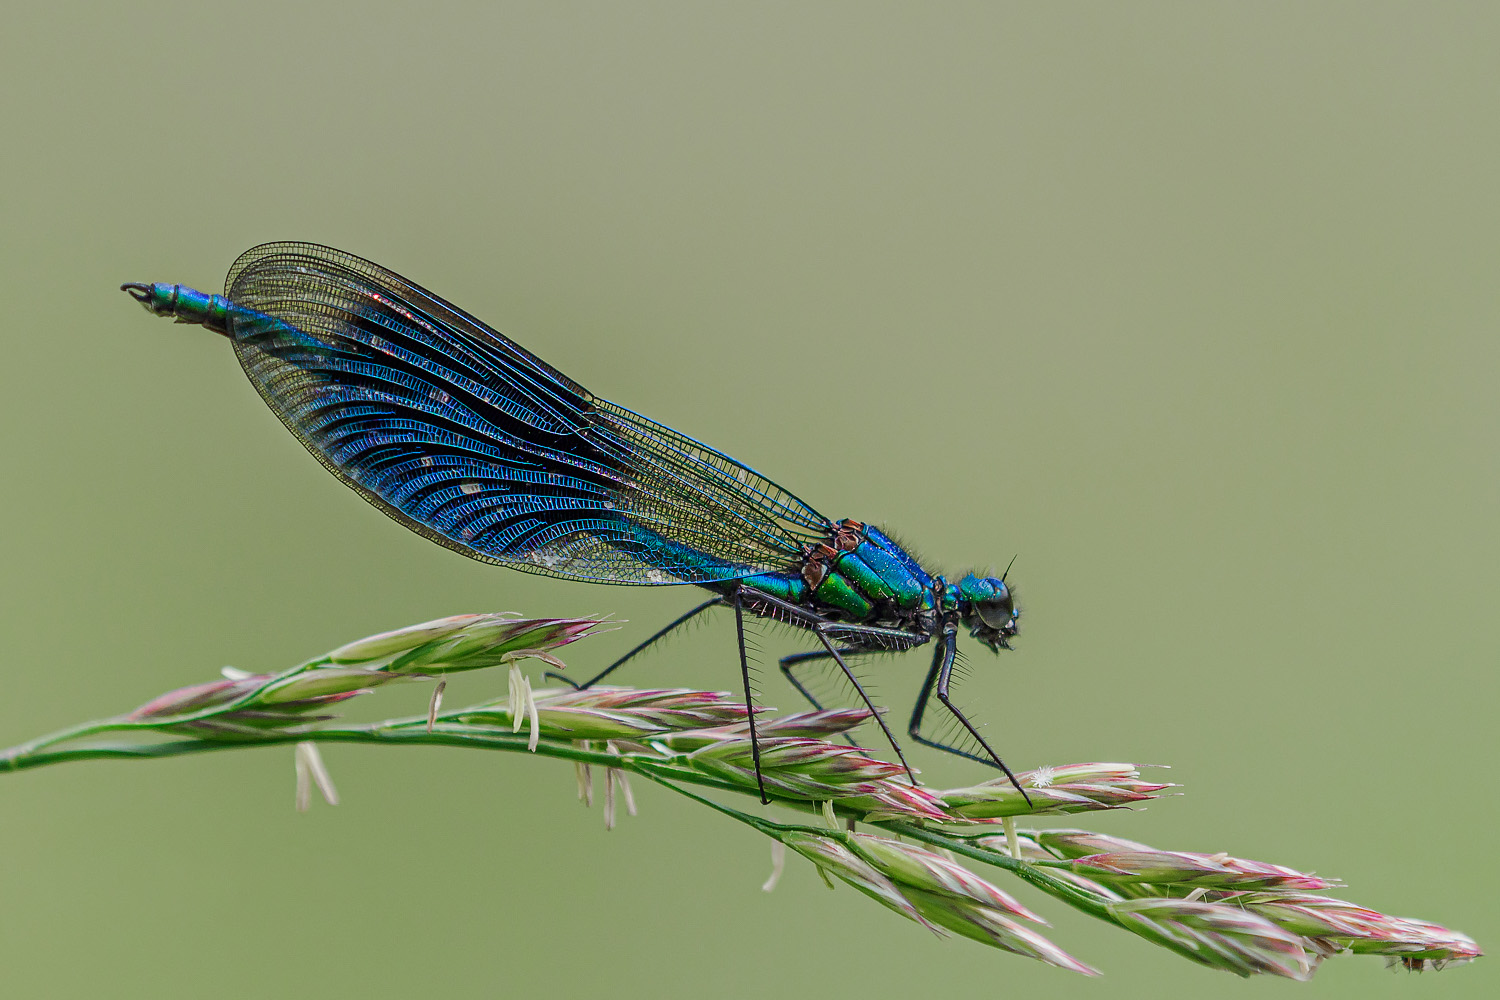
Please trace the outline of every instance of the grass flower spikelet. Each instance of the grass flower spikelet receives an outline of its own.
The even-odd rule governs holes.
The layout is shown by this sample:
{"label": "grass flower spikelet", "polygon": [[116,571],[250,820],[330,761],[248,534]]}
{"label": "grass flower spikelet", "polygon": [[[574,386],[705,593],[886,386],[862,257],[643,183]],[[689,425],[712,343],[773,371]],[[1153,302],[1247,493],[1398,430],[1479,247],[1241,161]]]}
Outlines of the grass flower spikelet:
{"label": "grass flower spikelet", "polygon": [[[1380,955],[1414,970],[1471,962],[1482,953],[1472,938],[1432,922],[1393,916],[1324,895],[1337,881],[1305,871],[1221,854],[1163,850],[1111,834],[1075,829],[1017,829],[1016,817],[1117,810],[1158,797],[1174,785],[1142,778],[1140,766],[1124,763],[1063,764],[1017,772],[1030,802],[1004,777],[946,791],[911,785],[904,767],[851,744],[847,733],[872,719],[867,709],[835,708],[780,716],[755,708],[765,790],[782,808],[817,819],[804,824],[775,821],[720,800],[759,795],[749,731],[750,709],[725,692],[672,688],[532,689],[518,662],[531,657],[559,666],[555,651],[604,627],[599,618],[531,619],[500,613],[452,616],[361,639],[277,675],[226,670],[222,679],[171,690],[126,714],[44,736],[0,753],[0,770],[18,770],[89,758],[145,759],[252,745],[295,745],[298,809],[307,809],[315,786],[331,804],[338,798],[317,747],[324,742],[430,745],[532,754],[573,763],[579,798],[592,802],[595,774],[602,769],[605,826],[614,826],[619,805],[635,814],[631,777],[652,782],[763,833],[773,842],[773,885],[787,848],[807,859],[830,886],[840,881],[939,935],[953,934],[1083,975],[1097,973],[1037,931],[1042,918],[970,867],[975,860],[1016,876],[1055,900],[1208,967],[1233,973],[1307,979],[1327,957],[1340,952]],[[439,680],[425,715],[364,724],[338,724],[330,708],[398,681]],[[445,710],[440,697],[447,673],[507,667],[508,693],[491,701]]]}

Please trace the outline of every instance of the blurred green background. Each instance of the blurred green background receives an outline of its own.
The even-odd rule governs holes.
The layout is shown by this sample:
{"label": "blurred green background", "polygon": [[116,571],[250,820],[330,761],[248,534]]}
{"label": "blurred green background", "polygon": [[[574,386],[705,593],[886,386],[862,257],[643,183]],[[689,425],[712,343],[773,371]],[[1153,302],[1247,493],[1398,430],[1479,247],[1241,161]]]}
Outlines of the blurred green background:
{"label": "blurred green background", "polygon": [[[576,586],[472,563],[399,528],[334,482],[264,410],[221,339],[151,319],[115,289],[122,280],[177,280],[214,291],[237,253],[267,239],[319,240],[373,258],[452,298],[592,388],[759,467],[828,513],[884,524],[949,571],[1014,565],[1027,625],[1013,655],[979,656],[962,696],[1016,767],[1084,760],[1169,762],[1186,796],[1080,823],[1169,848],[1230,852],[1346,878],[1350,900],[1455,926],[1496,947],[1495,647],[1500,218],[1500,9],[1486,4],[602,4],[258,4],[17,5],[0,35],[0,293],[4,309],[0,735],[6,745],[213,676],[221,664],[270,671],[364,634],[458,611],[616,612],[630,630],[573,648],[573,671],[589,671],[696,600],[696,591]],[[795,858],[776,893],[760,893],[769,854],[757,835],[653,788],[637,788],[642,814],[610,833],[576,802],[568,765],[454,751],[336,747],[326,752],[345,804],[294,814],[290,750],[50,768],[0,780],[0,973],[7,996],[549,995],[674,996],[1206,995],[1233,982],[1017,888],[1055,922],[1054,940],[1107,974],[1089,982],[964,941],[941,941],[846,889],[831,893]],[[1307,994],[1495,996],[1486,962],[1418,980],[1348,956],[1329,962]],[[663,649],[622,680],[732,687],[732,629],[723,620]],[[926,661],[918,654],[876,668],[882,698],[906,706]],[[933,780],[957,784],[987,773],[918,751]],[[424,693],[383,692],[366,712],[414,711]],[[451,699],[498,692],[500,676],[462,679]],[[778,631],[765,637],[767,659],[806,644]],[[790,692],[766,676],[767,701],[790,707]]]}

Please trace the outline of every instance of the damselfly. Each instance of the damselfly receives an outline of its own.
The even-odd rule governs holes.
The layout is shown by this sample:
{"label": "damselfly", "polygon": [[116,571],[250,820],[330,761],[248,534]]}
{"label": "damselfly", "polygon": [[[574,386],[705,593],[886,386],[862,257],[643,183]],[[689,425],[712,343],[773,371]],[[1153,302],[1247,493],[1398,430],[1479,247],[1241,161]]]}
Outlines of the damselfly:
{"label": "damselfly", "polygon": [[[733,609],[746,700],[752,700],[743,621],[747,613],[806,629],[822,648],[780,659],[782,673],[816,707],[822,707],[797,670],[803,663],[832,661],[864,701],[904,765],[902,750],[846,660],[858,654],[901,651],[935,640],[931,664],[907,727],[914,740],[1010,771],[949,695],[960,627],[992,650],[1007,648],[1019,615],[1005,579],[967,575],[955,583],[929,572],[879,528],[854,520],[832,520],[740,462],[589,391],[474,317],[391,271],[339,250],[303,243],[264,244],[243,254],[228,272],[223,297],[164,282],[121,286],[153,313],[206,327],[229,338],[251,383],[286,426],[335,476],[393,519],[440,544],[476,559],[572,580],[627,585],[698,585],[714,595],[644,641],[582,686],[595,684],[651,645],[713,607]],[[923,717],[933,695],[973,740],[973,749],[922,734]],[[759,744],[752,712],[749,727],[759,776]]]}

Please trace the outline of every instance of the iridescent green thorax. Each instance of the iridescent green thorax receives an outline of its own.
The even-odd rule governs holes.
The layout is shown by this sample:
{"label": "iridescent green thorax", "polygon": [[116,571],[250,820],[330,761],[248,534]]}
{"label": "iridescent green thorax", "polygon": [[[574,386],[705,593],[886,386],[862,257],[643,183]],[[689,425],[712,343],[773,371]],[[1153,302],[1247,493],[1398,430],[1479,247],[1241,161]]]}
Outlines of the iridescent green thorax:
{"label": "iridescent green thorax", "polygon": [[908,619],[923,606],[930,606],[932,580],[900,546],[873,526],[846,519],[836,526],[827,542],[809,547],[800,575],[811,589],[813,600],[837,611],[853,621]]}
{"label": "iridescent green thorax", "polygon": [[918,617],[934,609],[934,580],[899,545],[875,527],[847,519],[832,526],[827,541],[807,547],[800,570],[749,577],[739,582],[744,586],[805,607],[841,621],[902,627],[914,625]]}
{"label": "iridescent green thorax", "polygon": [[[897,543],[875,527],[847,519],[831,527],[827,541],[807,547],[800,571],[759,575],[738,581],[741,586],[791,602],[838,621],[901,629],[929,636],[942,627],[942,622],[963,623],[974,637],[995,649],[1008,648],[1008,639],[1016,634],[1019,615],[1005,580],[968,574],[953,585],[941,576],[930,575]],[[734,585],[730,580],[720,586],[722,590]]]}

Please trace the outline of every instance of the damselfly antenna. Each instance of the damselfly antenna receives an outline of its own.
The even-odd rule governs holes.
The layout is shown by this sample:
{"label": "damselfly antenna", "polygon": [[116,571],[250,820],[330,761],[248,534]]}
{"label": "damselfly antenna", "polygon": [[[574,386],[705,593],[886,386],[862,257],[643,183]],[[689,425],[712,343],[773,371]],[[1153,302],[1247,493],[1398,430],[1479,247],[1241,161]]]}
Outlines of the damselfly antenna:
{"label": "damselfly antenna", "polygon": [[1011,568],[1018,557],[1018,553],[1017,555],[1013,555],[1012,560],[1008,563],[1005,571],[1000,579],[1001,583],[1005,583]]}

